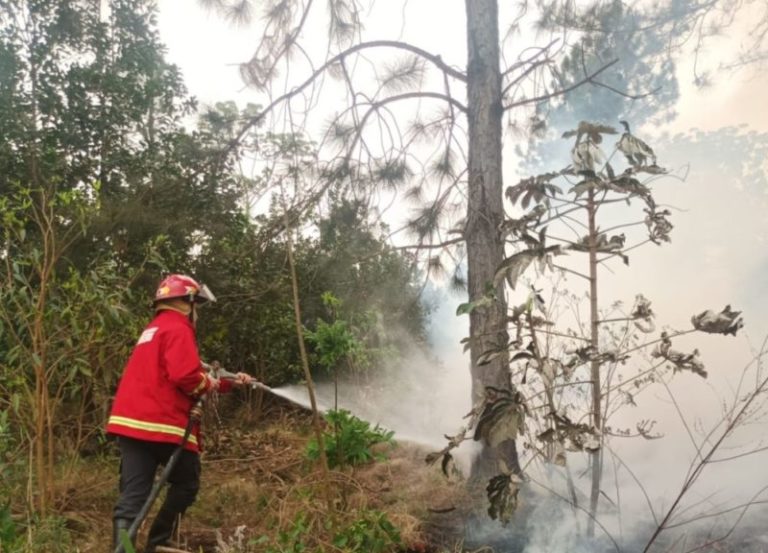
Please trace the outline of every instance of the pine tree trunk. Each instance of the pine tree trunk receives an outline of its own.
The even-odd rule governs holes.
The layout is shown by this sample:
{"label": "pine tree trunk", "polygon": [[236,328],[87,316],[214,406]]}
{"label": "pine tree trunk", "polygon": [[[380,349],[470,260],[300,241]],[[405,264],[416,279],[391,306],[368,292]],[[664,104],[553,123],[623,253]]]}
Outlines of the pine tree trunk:
{"label": "pine tree trunk", "polygon": [[[502,163],[502,122],[501,83],[497,0],[466,0],[468,55],[467,67],[469,155],[468,178],[468,204],[466,234],[468,273],[468,289],[470,301],[478,300],[485,294],[497,268],[504,258],[504,248],[497,229],[503,220]],[[497,301],[489,307],[472,311],[470,317],[472,393],[474,403],[481,399],[485,385],[505,389],[510,389],[508,356],[503,354],[487,365],[479,366],[478,359],[485,351],[506,346],[508,339],[506,328],[506,303],[502,284],[495,289]],[[498,453],[507,458],[514,455],[514,441],[501,445]],[[499,472],[495,466],[478,467],[480,473]],[[497,455],[484,455],[486,460]]]}

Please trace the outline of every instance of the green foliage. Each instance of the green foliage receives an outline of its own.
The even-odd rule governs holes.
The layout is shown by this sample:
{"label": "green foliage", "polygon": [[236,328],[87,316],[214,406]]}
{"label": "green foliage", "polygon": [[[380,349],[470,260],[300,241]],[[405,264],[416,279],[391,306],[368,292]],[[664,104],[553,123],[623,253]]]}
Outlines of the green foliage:
{"label": "green foliage", "polygon": [[[115,0],[98,10],[87,0],[62,3],[49,0],[38,2],[6,2],[0,20],[0,68],[3,76],[0,94],[0,197],[20,183],[34,187],[57,187],[64,198],[71,192],[86,190],[98,209],[88,236],[80,238],[69,258],[82,267],[103,255],[113,255],[125,270],[137,266],[143,261],[145,244],[160,234],[166,236],[169,258],[175,258],[174,269],[189,259],[189,251],[207,237],[224,229],[237,208],[236,180],[230,176],[230,159],[219,156],[221,145],[231,138],[224,128],[201,124],[200,131],[192,134],[183,127],[186,119],[196,108],[195,100],[187,96],[179,70],[164,59],[164,50],[156,28],[156,5],[148,0]],[[157,279],[139,276],[137,282],[152,287]]]}
{"label": "green foliage", "polygon": [[17,532],[16,525],[12,519],[9,505],[2,505],[0,508],[0,544],[1,546],[0,551],[7,553],[14,553],[21,550],[21,538]]}
{"label": "green foliage", "polygon": [[[22,226],[5,226],[4,238],[14,257],[5,259],[5,277],[0,285],[0,328],[14,329],[0,335],[0,390],[8,402],[0,401],[4,417],[12,416],[19,428],[24,429],[34,422],[35,406],[29,403],[36,380],[44,382],[52,396],[65,403],[69,400],[83,403],[89,407],[104,406],[119,375],[115,369],[116,362],[124,357],[135,336],[140,321],[132,310],[134,299],[126,278],[120,275],[114,261],[106,258],[82,270],[66,262],[67,249],[53,249],[26,234]],[[17,188],[13,195],[0,205],[0,216],[5,220],[15,219],[41,222],[47,218],[39,205],[38,196],[46,200],[46,209],[58,214],[64,223],[50,226],[46,232],[60,240],[72,239],[89,227],[90,200],[79,192],[48,196],[42,191]],[[62,425],[74,422],[66,411],[52,414],[51,419]],[[95,425],[101,425],[101,419],[89,421]],[[79,418],[82,412],[70,414]]]}
{"label": "green foliage", "polygon": [[[260,154],[281,161],[257,177],[245,178],[234,167],[240,151],[227,151],[245,118],[252,118],[261,108],[222,102],[200,114],[195,130],[185,128],[198,106],[187,94],[177,68],[167,62],[157,33],[155,3],[148,0],[116,0],[100,11],[88,0],[2,3],[0,11],[0,362],[0,493],[13,499],[15,512],[24,498],[43,497],[56,459],[60,454],[103,446],[101,431],[120,372],[139,331],[149,318],[149,297],[162,272],[189,272],[212,287],[220,301],[204,308],[198,328],[202,355],[276,385],[301,377],[290,281],[286,267],[282,211],[251,219],[252,202],[276,181],[275,166],[285,167],[285,176],[298,179],[314,166],[314,145],[301,135],[249,132],[241,145],[259,144]],[[367,353],[359,365],[372,366],[394,350],[423,339],[425,313],[419,301],[414,266],[408,258],[387,246],[382,228],[373,228],[362,206],[331,200],[328,216],[313,220],[299,213],[300,224],[318,228],[294,241],[305,324],[314,326],[320,363],[329,365],[347,354]],[[41,536],[55,532],[55,518],[25,522]],[[381,178],[397,179],[402,170],[391,166]],[[327,306],[337,311],[339,324],[327,321]],[[42,488],[42,493],[23,494],[27,482]],[[37,451],[45,451],[51,463],[37,462]],[[45,447],[24,449],[35,440],[45,441]],[[317,301],[326,290],[339,299],[325,296],[326,306]],[[47,501],[47,508],[55,511],[56,501]]]}
{"label": "green foliage", "polygon": [[307,519],[307,515],[303,512],[299,512],[296,516],[290,527],[286,530],[281,530],[278,534],[277,539],[272,541],[266,535],[252,541],[250,545],[259,546],[259,550],[263,550],[266,553],[302,553],[310,551],[306,543],[310,529]]}
{"label": "green foliage", "polygon": [[[377,444],[393,445],[394,432],[381,428],[378,424],[372,427],[370,423],[360,419],[343,409],[328,411],[325,416],[326,421],[333,431],[324,433],[324,439],[329,466],[334,467],[362,465],[375,459],[383,459],[383,455],[374,453],[371,448]],[[307,457],[311,460],[318,460],[320,452],[318,444],[316,439],[311,439],[307,446]]]}
{"label": "green foliage", "polygon": [[[344,204],[334,207],[328,217],[313,222],[322,230],[320,238],[299,236],[294,243],[303,321],[308,328],[308,340],[314,341],[317,364],[326,370],[348,371],[347,365],[337,363],[349,354],[357,372],[378,370],[407,349],[426,342],[425,331],[426,311],[420,300],[413,266],[407,258],[386,246],[384,239],[375,237],[360,211]],[[243,215],[222,234],[212,236],[196,261],[193,272],[211,286],[219,299],[217,303],[206,307],[199,324],[203,354],[255,375],[272,386],[299,380],[302,374],[296,337],[290,280],[285,264],[286,246],[282,238],[264,234],[283,221],[278,213],[251,222]]]}
{"label": "green foliage", "polygon": [[361,203],[334,199],[328,216],[315,222],[321,234],[304,259],[306,269],[312,276],[302,302],[305,320],[328,319],[328,307],[319,300],[326,291],[341,303],[333,308],[333,319],[344,321],[360,343],[354,354],[357,369],[373,368],[381,369],[412,349],[426,346],[425,324],[428,312],[420,297],[420,286],[417,269],[413,260],[389,246],[385,237],[387,227],[376,227],[368,223],[367,209]]}
{"label": "green foliage", "polygon": [[[290,280],[285,264],[285,245],[279,240],[263,242],[259,234],[260,225],[250,222],[243,215],[223,234],[213,237],[203,250],[195,274],[212,288],[219,301],[204,308],[198,326],[202,353],[209,358],[220,360],[225,367],[235,367],[256,376],[262,381],[274,386],[298,380],[302,375],[296,335]],[[297,247],[300,251],[303,247],[300,242]]]}
{"label": "green foliage", "polygon": [[390,550],[396,546],[400,546],[402,542],[399,532],[384,513],[374,510],[370,511],[361,511],[358,518],[341,531],[337,533],[333,540],[333,545],[345,552],[352,553],[379,553]]}
{"label": "green foliage", "polygon": [[350,359],[364,354],[363,347],[347,321],[337,318],[337,313],[343,302],[330,292],[324,292],[321,296],[324,305],[330,312],[334,320],[330,324],[318,318],[315,331],[305,330],[305,338],[314,345],[315,354],[320,364],[329,371],[338,369],[338,364],[345,359]]}
{"label": "green foliage", "polygon": [[337,320],[329,324],[322,320],[318,320],[315,331],[306,331],[305,335],[308,341],[314,344],[318,360],[325,368],[331,369],[341,360],[360,350],[360,344],[349,328],[348,322],[341,320]]}
{"label": "green foliage", "polygon": [[[334,523],[326,519],[325,530],[333,531],[332,543],[335,549],[347,553],[381,553],[394,550],[402,545],[400,534],[384,512],[373,510],[362,510],[351,514],[353,519],[342,524],[342,529],[333,530]],[[275,538],[262,536],[249,542],[249,548],[267,553],[303,553],[319,550],[313,545],[316,538],[312,530],[319,533],[320,529],[314,527],[306,512],[300,511],[287,529],[280,530]]]}
{"label": "green foliage", "polygon": [[[20,444],[23,430],[14,424],[15,418],[12,413],[18,414],[21,403],[20,394],[16,394],[10,399],[8,408],[0,411],[0,497],[13,497],[21,492],[22,487],[25,483],[21,477],[26,467],[28,457]],[[8,536],[10,519],[10,506],[0,507],[0,543],[5,543],[4,536]],[[0,376],[5,376],[5,371],[0,369]],[[0,409],[2,409],[2,402],[0,402]]]}
{"label": "green foliage", "polygon": [[[87,233],[94,214],[94,202],[83,189],[61,191],[53,187],[15,187],[0,203],[0,218],[9,223],[1,229],[5,250],[0,251],[0,347],[0,409],[6,422],[24,442],[34,442],[30,454],[16,457],[31,461],[25,475],[6,450],[1,464],[16,469],[2,483],[10,488],[11,496],[35,498],[41,515],[45,515],[53,488],[54,453],[82,446],[86,438],[102,426],[112,388],[117,379],[116,360],[121,360],[135,338],[137,318],[131,309],[133,301],[126,277],[119,274],[114,259],[97,259],[88,266],[80,268],[72,264],[68,256],[76,240]],[[15,490],[28,481],[34,482],[35,494],[18,495]],[[63,428],[77,429],[70,436],[60,432]],[[58,436],[71,438],[57,442]]]}
{"label": "green foliage", "polygon": [[40,519],[33,519],[27,523],[28,527],[26,529],[27,538],[20,546],[19,553],[70,553],[76,550],[74,546],[72,537],[66,526],[66,519],[56,516],[51,516]]}
{"label": "green foliage", "polygon": [[132,544],[127,531],[121,528],[119,538],[124,550],[124,553],[137,553],[134,547]]}

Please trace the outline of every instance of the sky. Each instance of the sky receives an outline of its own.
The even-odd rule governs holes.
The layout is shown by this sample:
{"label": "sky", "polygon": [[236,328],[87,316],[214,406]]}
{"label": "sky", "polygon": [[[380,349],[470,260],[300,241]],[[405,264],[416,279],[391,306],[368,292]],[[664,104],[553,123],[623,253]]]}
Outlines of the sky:
{"label": "sky", "polygon": [[[237,65],[250,57],[259,38],[257,29],[252,26],[234,26],[215,13],[196,5],[195,1],[160,0],[158,21],[162,39],[168,48],[168,59],[182,68],[189,91],[205,103],[232,99],[239,102],[264,100],[242,84]],[[710,130],[729,125],[746,124],[757,130],[768,130],[768,115],[763,92],[768,88],[768,72],[745,71],[724,79],[717,79],[711,87],[699,90],[693,83],[693,62],[690,58],[680,64],[682,91],[676,120],[669,126],[669,130],[677,131],[695,128]],[[439,52],[444,60],[462,67],[464,62],[463,13],[460,3],[453,0],[458,9],[453,12],[444,12],[439,27],[431,25],[427,34],[419,26],[419,22],[432,18],[430,2],[409,2],[407,19],[401,19],[401,10],[375,8],[381,31],[378,38],[392,38],[392,33],[407,36],[417,44],[435,45],[430,51]],[[738,26],[729,30],[729,35],[710,43],[704,55],[714,52],[720,55],[732,51],[741,31]],[[401,6],[403,2],[391,1],[380,5]]]}
{"label": "sky", "polygon": [[[651,298],[660,323],[679,329],[690,325],[690,316],[706,309],[721,310],[727,303],[744,312],[746,327],[740,337],[711,336],[675,342],[675,348],[698,347],[711,376],[704,384],[691,374],[682,374],[673,384],[691,424],[705,426],[719,411],[715,410],[768,332],[768,141],[768,110],[765,99],[768,91],[768,72],[748,69],[716,80],[708,88],[697,88],[693,82],[692,60],[688,58],[677,67],[681,90],[674,119],[660,126],[635,130],[655,146],[661,163],[681,178],[668,179],[656,187],[659,201],[673,209],[674,229],[672,243],[661,248],[650,247],[633,253],[630,267],[619,266],[606,274],[605,301],[623,300],[630,303],[638,291]],[[160,0],[159,27],[169,60],[181,67],[189,92],[205,104],[234,99],[241,107],[247,102],[263,103],[264,98],[242,85],[237,64],[248,59],[259,39],[256,28],[238,28],[188,1]],[[440,4],[457,10],[454,17],[447,7],[438,24],[434,22],[434,1],[388,2],[374,5],[369,32],[373,38],[407,38],[460,67],[464,64],[463,4],[454,0]],[[435,385],[454,407],[455,425],[451,424],[452,417],[442,417],[439,433],[450,432],[468,408],[468,358],[462,355],[458,343],[467,333],[466,319],[455,318],[455,307],[465,299],[443,291],[432,322],[432,337],[449,375]],[[667,446],[650,448],[641,442],[628,447],[635,456],[655,459],[661,464],[674,463],[693,452],[669,399],[660,391],[642,407],[628,415],[628,422],[648,416],[669,419],[663,430]],[[711,43],[704,57],[724,54],[739,44],[741,21],[728,34]],[[678,473],[671,470],[667,479],[657,477],[658,465],[646,463],[647,478],[658,481],[661,489],[675,484]],[[428,371],[429,360],[414,360],[413,372]],[[742,474],[759,469],[749,463],[764,463],[766,458],[749,459]],[[759,439],[767,427],[762,422],[746,440]],[[748,479],[737,483],[747,489],[754,484]],[[408,15],[402,19],[402,8],[407,5]]]}

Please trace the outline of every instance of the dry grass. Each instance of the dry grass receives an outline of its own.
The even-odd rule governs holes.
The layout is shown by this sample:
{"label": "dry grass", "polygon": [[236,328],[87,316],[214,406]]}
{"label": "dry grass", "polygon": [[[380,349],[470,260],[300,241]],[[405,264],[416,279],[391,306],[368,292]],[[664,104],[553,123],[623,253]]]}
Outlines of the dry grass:
{"label": "dry grass", "polygon": [[[371,512],[383,512],[401,534],[403,546],[391,550],[420,552],[437,551],[431,544],[446,527],[453,527],[464,511],[467,498],[463,485],[446,481],[437,468],[427,466],[423,460],[426,452],[416,445],[403,443],[386,452],[387,461],[330,472],[328,481],[305,459],[304,450],[310,434],[309,418],[306,413],[284,404],[272,402],[265,405],[267,410],[235,423],[232,415],[218,428],[209,424],[208,448],[203,457],[202,489],[196,502],[183,520],[179,543],[195,553],[246,553],[265,550],[264,546],[252,544],[260,538],[265,543],[278,543],[280,532],[289,533],[300,523],[305,529],[300,536],[309,551],[341,551],[332,545],[334,533]],[[104,553],[110,542],[111,511],[116,497],[118,459],[111,457],[79,463],[69,477],[59,480],[62,512],[81,553]],[[143,543],[146,524],[138,543]]]}

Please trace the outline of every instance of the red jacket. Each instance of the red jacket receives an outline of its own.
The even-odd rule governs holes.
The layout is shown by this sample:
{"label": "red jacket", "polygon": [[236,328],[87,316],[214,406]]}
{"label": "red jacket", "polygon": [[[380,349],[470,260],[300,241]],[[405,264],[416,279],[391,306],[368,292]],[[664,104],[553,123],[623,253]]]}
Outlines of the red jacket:
{"label": "red jacket", "polygon": [[[142,333],[128,361],[118,387],[106,429],[111,434],[156,442],[180,443],[188,421],[190,411],[198,397],[208,391],[210,383],[202,369],[195,337],[194,327],[185,315],[171,310],[161,310]],[[199,424],[195,424],[185,448],[192,451],[200,451],[201,445]],[[227,391],[232,385],[222,380],[219,391]]]}

